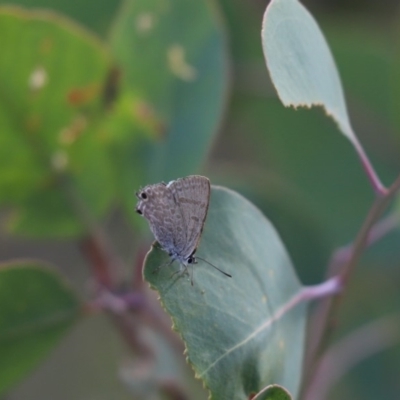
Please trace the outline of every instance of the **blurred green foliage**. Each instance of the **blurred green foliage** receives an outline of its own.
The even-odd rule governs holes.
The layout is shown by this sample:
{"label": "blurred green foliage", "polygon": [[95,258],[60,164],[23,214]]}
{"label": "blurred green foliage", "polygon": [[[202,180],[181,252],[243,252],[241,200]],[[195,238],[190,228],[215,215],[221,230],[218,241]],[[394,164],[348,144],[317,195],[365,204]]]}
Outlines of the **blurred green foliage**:
{"label": "blurred green foliage", "polygon": [[0,363],[0,394],[8,389],[24,376],[58,341],[67,328],[71,326],[79,314],[79,302],[76,296],[66,284],[60,280],[59,276],[48,269],[44,268],[38,263],[26,261],[0,266],[0,299],[1,303],[0,314],[0,351],[2,355]]}
{"label": "blurred green foliage", "polygon": [[[101,215],[110,204],[112,180],[105,155],[104,141],[95,132],[101,103],[97,94],[101,89],[108,62],[106,54],[100,43],[68,22],[50,15],[25,13],[21,11],[6,10],[1,14],[0,33],[3,39],[2,52],[0,59],[2,97],[1,104],[1,120],[2,124],[1,151],[0,202],[18,208],[20,212],[12,222],[13,231],[37,236],[75,235],[81,229],[81,224],[68,202],[59,182],[61,178],[57,172],[68,170],[74,183],[84,199],[90,204],[93,215]],[[95,173],[96,181],[92,178]]]}

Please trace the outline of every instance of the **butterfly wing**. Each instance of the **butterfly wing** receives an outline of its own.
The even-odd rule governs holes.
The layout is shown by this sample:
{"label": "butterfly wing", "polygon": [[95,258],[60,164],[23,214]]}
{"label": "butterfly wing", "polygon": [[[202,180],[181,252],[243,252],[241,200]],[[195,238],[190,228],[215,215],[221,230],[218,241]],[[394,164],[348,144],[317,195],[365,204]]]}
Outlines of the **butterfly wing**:
{"label": "butterfly wing", "polygon": [[179,208],[185,233],[185,242],[181,244],[177,249],[178,254],[185,260],[196,250],[201,236],[208,210],[210,195],[210,182],[206,177],[194,175],[179,179],[172,182],[167,186],[173,195],[175,202]]}
{"label": "butterfly wing", "polygon": [[186,239],[184,238],[183,219],[179,208],[175,201],[172,193],[163,182],[155,185],[148,185],[137,193],[139,201],[136,207],[136,211],[144,216],[148,220],[150,228],[155,238],[164,250],[171,254],[176,254],[177,245],[182,247]]}

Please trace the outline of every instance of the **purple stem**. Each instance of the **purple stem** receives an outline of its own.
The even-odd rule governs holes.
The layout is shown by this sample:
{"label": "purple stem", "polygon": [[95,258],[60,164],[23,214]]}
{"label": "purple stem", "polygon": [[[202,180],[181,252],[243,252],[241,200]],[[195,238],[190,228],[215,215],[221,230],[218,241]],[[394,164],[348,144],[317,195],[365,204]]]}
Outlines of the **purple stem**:
{"label": "purple stem", "polygon": [[[400,189],[400,175],[389,188],[384,196],[378,196],[368,213],[353,243],[349,246],[343,248],[335,255],[328,271],[328,276],[335,276],[339,275],[342,285],[345,287],[349,279],[356,266],[365,246],[380,238],[389,231],[391,227],[395,226],[397,222],[395,216],[393,220],[387,219],[382,220],[381,223],[376,223]],[[321,303],[314,314],[313,320],[310,324],[310,337],[308,341],[308,350],[306,355],[307,375],[305,379],[305,387],[307,387],[309,382],[315,373],[318,365],[318,358],[327,345],[329,337],[334,327],[336,313],[341,299],[339,295]]]}
{"label": "purple stem", "polygon": [[396,314],[397,315],[387,316],[359,328],[333,345],[324,355],[321,360],[318,370],[309,386],[304,398],[307,400],[315,400],[327,398],[330,391],[348,371],[363,360],[398,343],[400,338],[400,316]]}
{"label": "purple stem", "polygon": [[[370,231],[366,242],[366,246],[369,246],[377,242],[395,229],[399,227],[400,219],[399,215],[393,213],[384,218],[379,221],[372,227]],[[331,273],[332,276],[336,267],[344,264],[348,262],[351,256],[354,249],[354,245],[355,244],[351,243],[336,250],[333,255],[328,269]]]}
{"label": "purple stem", "polygon": [[[306,286],[297,294],[279,309],[274,316],[265,323],[260,329],[264,329],[268,325],[279,319],[285,314],[298,304],[304,301],[309,300],[330,296],[339,293],[342,289],[341,281],[339,276],[335,276],[330,278],[324,282],[320,284],[310,286]],[[265,388],[253,398],[259,398],[267,388]]]}
{"label": "purple stem", "polygon": [[362,146],[358,140],[356,136],[355,136],[350,140],[354,146],[356,151],[360,158],[363,167],[372,186],[374,191],[378,197],[382,197],[387,194],[388,190],[381,182],[376,172]]}
{"label": "purple stem", "polygon": [[184,351],[183,343],[175,332],[171,328],[171,321],[157,304],[153,304],[152,299],[141,291],[133,291],[121,294],[114,293],[106,289],[101,289],[94,300],[85,304],[84,311],[90,314],[107,311],[116,317],[127,318],[132,314],[145,325],[149,326],[158,332],[162,333],[166,339],[170,342],[171,346],[180,354]]}
{"label": "purple stem", "polygon": [[301,292],[300,292],[302,296],[302,300],[311,300],[332,295],[338,294],[343,288],[341,280],[339,276],[333,276],[324,282],[320,284],[309,286],[305,286]]}
{"label": "purple stem", "polygon": [[108,311],[116,315],[122,315],[129,311],[138,310],[142,308],[146,305],[146,300],[142,293],[135,292],[131,292],[119,295],[115,294],[108,290],[102,290],[98,296],[95,300],[88,304],[88,308],[93,311]]}
{"label": "purple stem", "polygon": [[330,278],[324,282],[320,284],[309,286],[304,287],[293,297],[279,309],[277,311],[273,317],[266,322],[262,329],[266,326],[279,319],[298,304],[304,301],[312,300],[337,294],[342,290],[342,286],[340,276],[335,276]]}

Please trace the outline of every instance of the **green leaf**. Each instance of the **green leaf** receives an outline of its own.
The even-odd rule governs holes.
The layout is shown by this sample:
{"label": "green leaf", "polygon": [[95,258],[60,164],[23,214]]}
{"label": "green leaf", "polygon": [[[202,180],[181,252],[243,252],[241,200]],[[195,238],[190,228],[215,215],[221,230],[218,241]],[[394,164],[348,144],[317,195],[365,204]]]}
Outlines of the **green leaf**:
{"label": "green leaf", "polygon": [[148,172],[147,181],[152,182],[167,180],[192,173],[197,170],[203,161],[220,121],[226,98],[228,79],[227,50],[221,22],[212,1],[200,2],[149,0],[131,1],[127,0],[122,8],[111,35],[111,46],[122,70],[122,76],[130,90],[141,98],[143,118],[153,121],[153,144],[142,155],[143,164]]}
{"label": "green leaf", "polygon": [[0,265],[0,384],[0,394],[2,394],[21,379],[24,375],[39,363],[43,358],[54,346],[66,331],[73,324],[79,313],[79,300],[59,275],[38,263],[26,261]]}
{"label": "green leaf", "polygon": [[281,100],[285,106],[322,106],[331,117],[335,120],[343,134],[354,143],[358,143],[350,123],[340,79],[334,60],[327,43],[320,29],[311,14],[296,0],[272,0],[269,4],[264,15],[262,33],[262,41],[264,53],[271,78]]}
{"label": "green leaf", "polygon": [[278,385],[270,385],[257,394],[252,400],[292,400],[292,398],[289,392],[284,388]]}
{"label": "green leaf", "polygon": [[2,38],[2,50],[0,56],[0,167],[0,202],[9,204],[17,209],[17,217],[14,221],[14,231],[35,236],[62,236],[80,233],[83,229],[71,206],[66,205],[60,212],[60,207],[47,207],[48,201],[43,200],[49,195],[54,198],[66,196],[58,180],[60,171],[70,176],[77,190],[94,215],[99,216],[104,213],[114,195],[112,177],[108,163],[104,137],[98,128],[103,113],[102,96],[103,84],[109,64],[107,53],[98,40],[71,22],[52,13],[38,12],[28,12],[18,8],[1,7],[0,12],[0,34]]}
{"label": "green leaf", "polygon": [[107,31],[111,22],[112,17],[118,8],[119,3],[123,0],[113,0],[115,1],[101,0],[69,1],[59,0],[0,0],[0,4],[16,4],[27,7],[39,9],[50,9],[66,15],[83,24],[90,29],[102,35],[104,35]]}
{"label": "green leaf", "polygon": [[178,266],[163,268],[156,272],[157,268],[168,261],[168,255],[156,246],[148,255],[145,263],[144,276],[151,286],[159,292],[163,306],[172,317],[175,329],[179,332],[186,345],[188,361],[192,364],[198,378],[202,379],[211,393],[211,398],[243,399],[269,385],[276,383],[287,387],[295,397],[298,392],[301,376],[307,307],[305,302],[298,304],[294,301],[302,288],[293,269],[290,259],[277,233],[269,221],[248,201],[236,193],[223,188],[213,187],[208,215],[198,255],[230,274],[232,278],[227,277],[200,260],[190,273],[194,273],[194,287],[186,276],[177,275],[171,277]]}

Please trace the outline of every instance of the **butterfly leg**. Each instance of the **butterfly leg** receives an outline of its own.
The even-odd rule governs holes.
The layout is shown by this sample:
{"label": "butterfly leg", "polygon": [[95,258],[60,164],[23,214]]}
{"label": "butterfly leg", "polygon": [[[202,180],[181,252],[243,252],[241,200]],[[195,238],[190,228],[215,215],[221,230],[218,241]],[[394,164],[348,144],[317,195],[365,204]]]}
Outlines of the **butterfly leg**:
{"label": "butterfly leg", "polygon": [[187,272],[188,272],[188,266],[183,264],[184,263],[180,263],[180,268],[179,270],[174,272],[171,276],[170,278],[171,278],[176,275],[182,276],[183,275]]}
{"label": "butterfly leg", "polygon": [[[194,267],[192,263],[191,274],[191,285],[194,286]],[[187,266],[186,268],[188,268]]]}
{"label": "butterfly leg", "polygon": [[169,262],[162,264],[155,269],[152,273],[158,273],[161,268],[170,266],[175,260],[176,259],[171,259]]}

